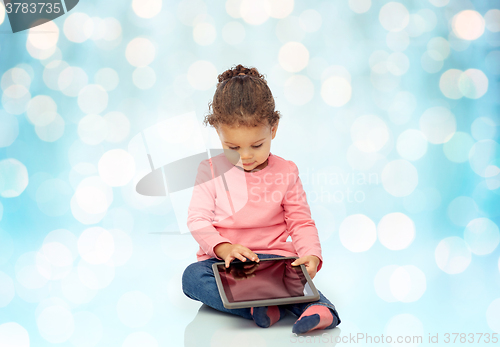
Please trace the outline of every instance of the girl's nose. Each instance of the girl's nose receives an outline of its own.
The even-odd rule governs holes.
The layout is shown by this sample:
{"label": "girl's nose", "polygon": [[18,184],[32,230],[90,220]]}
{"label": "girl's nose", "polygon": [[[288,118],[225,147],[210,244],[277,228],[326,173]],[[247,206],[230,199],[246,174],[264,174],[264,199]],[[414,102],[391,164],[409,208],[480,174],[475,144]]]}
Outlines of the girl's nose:
{"label": "girl's nose", "polygon": [[246,151],[242,150],[242,153],[241,151],[240,156],[242,161],[245,161],[252,158],[253,156],[253,155],[250,151]]}

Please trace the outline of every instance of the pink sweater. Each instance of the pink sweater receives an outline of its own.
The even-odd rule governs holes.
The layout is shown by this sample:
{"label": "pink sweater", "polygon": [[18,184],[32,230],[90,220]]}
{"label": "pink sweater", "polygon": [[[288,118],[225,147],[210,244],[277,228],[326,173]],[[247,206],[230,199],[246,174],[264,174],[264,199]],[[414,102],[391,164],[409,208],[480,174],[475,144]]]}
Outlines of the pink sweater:
{"label": "pink sweater", "polygon": [[[201,261],[213,257],[220,259],[214,252],[214,246],[224,242],[243,245],[255,253],[274,254],[285,256],[297,256],[316,255],[320,260],[317,270],[319,271],[323,262],[317,228],[312,218],[296,165],[292,162],[270,153],[267,166],[260,171],[248,172],[230,163],[224,153],[203,161],[199,165],[196,181],[188,211],[187,226],[200,247],[197,253],[197,260]],[[289,235],[293,241],[286,241]]]}

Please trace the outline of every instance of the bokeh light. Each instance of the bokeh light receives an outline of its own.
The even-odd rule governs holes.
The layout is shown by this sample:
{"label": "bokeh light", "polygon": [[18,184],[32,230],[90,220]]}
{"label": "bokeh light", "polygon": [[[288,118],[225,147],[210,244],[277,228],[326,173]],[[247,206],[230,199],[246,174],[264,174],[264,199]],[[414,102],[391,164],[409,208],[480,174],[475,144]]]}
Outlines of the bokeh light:
{"label": "bokeh light", "polygon": [[54,100],[50,96],[42,95],[37,95],[29,101],[26,113],[28,118],[34,125],[39,126],[45,126],[51,123],[56,119],[57,110],[57,106]]}
{"label": "bokeh light", "polygon": [[351,129],[351,138],[354,145],[364,152],[375,152],[380,150],[385,145],[389,138],[389,133],[386,125],[379,117],[372,115],[365,115],[357,118],[353,123]]}
{"label": "bokeh light", "polygon": [[473,253],[477,255],[484,255],[492,253],[496,248],[500,241],[500,234],[498,226],[494,222],[487,218],[476,218],[468,223],[464,231],[464,238]]}
{"label": "bokeh light", "polygon": [[[114,264],[109,263],[103,264],[96,264],[98,265],[91,264],[82,259],[81,259],[77,266],[77,271],[79,280],[83,285],[89,289],[94,290],[100,290],[105,288],[109,286],[115,277],[115,269]],[[85,296],[90,296],[94,292],[90,291],[85,291],[81,294],[85,301]]]}
{"label": "bokeh light", "polygon": [[450,219],[453,223],[459,226],[465,227],[469,222],[479,216],[479,209],[476,203],[472,198],[465,196],[459,196],[452,200],[448,206],[447,212]]}
{"label": "bokeh light", "polygon": [[37,319],[37,323],[38,329],[43,338],[50,343],[62,343],[68,341],[74,331],[74,321],[72,313],[67,308],[58,305],[54,305],[46,308],[40,313]]}
{"label": "bokeh light", "polygon": [[340,107],[346,104],[351,98],[352,93],[352,89],[349,81],[342,77],[337,76],[333,76],[325,80],[321,87],[321,95],[325,103],[331,106],[336,107]]}
{"label": "bokeh light", "polygon": [[200,60],[190,65],[186,75],[190,85],[195,89],[200,90],[206,90],[212,87],[216,78],[217,74],[217,70],[213,64],[208,61]]}
{"label": "bokeh light", "polygon": [[202,46],[206,46],[211,45],[215,41],[217,37],[217,33],[215,28],[212,23],[204,22],[198,22],[193,29],[193,38],[196,43]]}
{"label": "bokeh light", "polygon": [[125,54],[127,60],[132,66],[139,67],[143,67],[148,65],[152,63],[155,58],[156,54],[156,48],[150,40],[146,38],[136,38],[128,43]]}
{"label": "bokeh light", "polygon": [[27,330],[16,322],[9,322],[0,325],[0,340],[5,346],[26,347],[30,347],[30,338]]}
{"label": "bokeh light", "polygon": [[56,113],[54,118],[49,124],[41,126],[35,124],[35,132],[39,139],[46,142],[55,142],[63,136],[65,129],[65,121],[60,115]]}
{"label": "bokeh light", "polygon": [[486,313],[486,317],[487,323],[490,328],[497,333],[499,333],[500,331],[500,298],[497,298],[491,302],[487,309]]}
{"label": "bokeh light", "polygon": [[0,160],[0,196],[4,198],[11,198],[16,197],[23,193],[28,185],[29,180],[28,171],[25,165],[19,161],[12,158]]}
{"label": "bokeh light", "polygon": [[112,111],[103,116],[106,123],[107,132],[106,141],[113,143],[117,143],[121,142],[126,139],[129,135],[131,126],[129,120],[125,114],[116,111]]}
{"label": "bokeh light", "polygon": [[30,88],[32,82],[32,78],[29,72],[23,68],[15,67],[6,71],[1,78],[0,85],[3,91],[12,85],[21,85],[28,89]]}
{"label": "bokeh light", "polygon": [[105,215],[113,200],[113,193],[111,187],[102,181],[102,179],[98,176],[91,176],[84,179],[79,183],[71,200],[71,210],[74,217],[84,224],[94,224],[101,220]]}
{"label": "bokeh light", "polygon": [[500,30],[500,9],[492,9],[487,11],[484,17],[486,24],[486,28],[492,32],[499,32]]}
{"label": "bokeh light", "polygon": [[135,163],[133,158],[127,151],[120,149],[115,149],[107,152],[100,158],[98,165],[99,174],[103,181],[110,186],[124,186],[135,176]]}
{"label": "bokeh light", "polygon": [[497,125],[493,119],[486,117],[479,117],[472,122],[471,127],[471,133],[475,140],[479,140],[494,139],[497,133]]}
{"label": "bokeh light", "polygon": [[5,7],[2,2],[0,5],[0,25],[4,22],[6,14]]}
{"label": "bokeh light", "polygon": [[113,90],[118,86],[120,79],[118,74],[114,69],[110,68],[102,68],[97,71],[94,78],[96,84],[100,85],[108,92]]}
{"label": "bokeh light", "polygon": [[427,139],[424,134],[420,131],[413,129],[406,130],[398,136],[396,148],[401,157],[408,160],[413,161],[417,160],[424,156],[427,151]]}
{"label": "bokeh light", "polygon": [[417,267],[413,265],[399,266],[393,271],[389,279],[389,284],[392,295],[398,300],[405,303],[417,301],[423,295],[426,290],[426,278],[424,273]]}
{"label": "bokeh light", "polygon": [[414,222],[409,217],[402,213],[397,212],[385,215],[379,222],[377,226],[378,238],[381,244],[391,250],[401,250],[406,248],[413,242],[416,232]]}
{"label": "bokeh light", "polygon": [[64,94],[71,97],[75,97],[79,95],[80,91],[88,84],[88,76],[82,68],[76,67],[68,67],[61,72],[58,79],[58,89]]}
{"label": "bokeh light", "polygon": [[2,95],[1,102],[3,107],[7,112],[15,115],[19,115],[25,112],[28,104],[31,98],[31,95],[29,91],[25,86],[21,85],[12,85],[5,89]]}
{"label": "bokeh light", "polygon": [[351,10],[358,14],[367,12],[370,8],[372,4],[370,0],[349,0],[348,3]]}
{"label": "bokeh light", "polygon": [[439,106],[432,107],[424,111],[420,118],[419,122],[420,128],[429,142],[435,144],[445,143],[451,139],[455,133],[457,127],[455,117],[447,108]]}
{"label": "bokeh light", "polygon": [[99,85],[88,85],[81,89],[78,95],[78,104],[80,108],[84,113],[89,114],[98,114],[103,111],[107,107],[108,101],[108,94],[104,88]]}
{"label": "bokeh light", "polygon": [[449,69],[441,75],[439,85],[440,89],[444,96],[451,99],[459,99],[463,97],[463,95],[459,87],[459,81],[462,75],[462,71],[457,69]]}
{"label": "bokeh light", "polygon": [[132,75],[132,79],[135,85],[140,89],[145,90],[149,89],[153,87],[156,81],[156,73],[151,67],[147,66],[145,67],[139,67],[135,69]]}
{"label": "bokeh light", "polygon": [[395,265],[388,265],[378,270],[375,276],[374,281],[374,287],[377,295],[383,300],[387,302],[394,302],[398,301],[394,296],[391,290],[390,284],[390,280],[392,275],[399,266]]}
{"label": "bokeh light", "polygon": [[142,18],[146,18],[147,19],[152,18],[159,14],[162,8],[162,0],[132,0],[132,8],[136,15]]}
{"label": "bokeh light", "polygon": [[493,162],[500,152],[500,145],[496,142],[492,140],[482,140],[475,143],[472,147],[469,152],[469,163],[473,171],[477,174],[482,177],[487,177],[489,176],[488,172],[493,163]]}
{"label": "bokeh light", "polygon": [[375,223],[367,216],[360,214],[355,214],[347,217],[343,220],[339,228],[339,234],[340,240],[343,246],[352,252],[363,252],[371,248],[376,240],[377,236]]}
{"label": "bokeh light", "polygon": [[383,5],[381,9],[379,15],[379,20],[383,27],[387,30],[391,32],[397,32],[403,30],[409,24],[410,20],[410,15],[407,8],[403,4],[396,2],[390,2]]}
{"label": "bokeh light", "polygon": [[243,20],[249,24],[257,26],[262,24],[268,20],[270,16],[271,12],[271,4],[269,1],[261,0],[242,0],[240,6],[240,15]]}
{"label": "bokeh light", "polygon": [[59,37],[59,28],[52,20],[41,25],[29,29],[29,32],[27,41],[36,48],[40,50],[45,50],[49,49],[53,47],[58,43]]}
{"label": "bokeh light", "polygon": [[411,194],[417,186],[418,182],[418,173],[415,167],[409,162],[405,160],[395,160],[386,164],[382,171],[381,178],[384,189],[390,194],[396,197],[403,197]]}
{"label": "bokeh light", "polygon": [[94,29],[93,26],[93,22],[90,17],[85,13],[80,12],[76,12],[71,14],[65,19],[63,29],[65,35],[67,39],[71,41],[76,43],[80,43],[84,42],[89,39],[92,35]]}
{"label": "bokeh light", "polygon": [[302,43],[298,42],[289,42],[284,45],[280,48],[279,53],[278,59],[280,64],[283,69],[289,72],[298,72],[302,70],[307,66],[309,59],[309,51]]}
{"label": "bokeh light", "polygon": [[406,50],[410,43],[409,35],[404,31],[400,31],[398,32],[388,32],[386,36],[386,43],[389,48],[394,51],[399,52]]}
{"label": "bokeh light", "polygon": [[452,23],[452,27],[455,34],[460,38],[466,40],[475,40],[479,38],[484,32],[485,26],[485,21],[483,17],[477,11],[471,10],[465,10],[460,12],[453,17]]}
{"label": "bokeh light", "polygon": [[114,250],[114,241],[112,235],[105,229],[101,227],[93,227],[84,230],[78,240],[78,250],[81,257],[87,262],[91,264],[103,264],[108,262],[112,257]]}
{"label": "bokeh light", "polygon": [[443,150],[445,155],[449,160],[453,162],[460,163],[466,162],[469,158],[469,154],[470,150],[474,144],[474,140],[467,133],[461,132],[456,132],[449,141],[445,142],[443,146]]}
{"label": "bokeh light", "polygon": [[45,66],[43,74],[43,80],[47,87],[53,90],[59,90],[59,76],[65,69],[69,67],[69,64],[65,61],[57,59],[58,60],[53,60],[47,63]]}
{"label": "bokeh light", "polygon": [[322,24],[322,19],[321,15],[318,11],[311,9],[309,9],[302,12],[299,17],[299,24],[302,30],[309,33],[316,32],[319,30]]}
{"label": "bokeh light", "polygon": [[63,216],[69,209],[69,204],[73,191],[67,182],[58,178],[49,179],[41,183],[36,190],[36,200],[38,208],[45,214],[52,217]]}
{"label": "bokeh light", "polygon": [[437,266],[446,273],[451,274],[457,274],[466,270],[471,261],[471,251],[467,243],[461,238],[457,236],[451,236],[440,241],[435,250],[435,258]]}
{"label": "bokeh light", "polygon": [[482,97],[488,90],[488,79],[486,75],[480,70],[476,69],[468,69],[461,74],[459,78],[458,83],[459,89],[463,96],[473,99],[477,99]]}

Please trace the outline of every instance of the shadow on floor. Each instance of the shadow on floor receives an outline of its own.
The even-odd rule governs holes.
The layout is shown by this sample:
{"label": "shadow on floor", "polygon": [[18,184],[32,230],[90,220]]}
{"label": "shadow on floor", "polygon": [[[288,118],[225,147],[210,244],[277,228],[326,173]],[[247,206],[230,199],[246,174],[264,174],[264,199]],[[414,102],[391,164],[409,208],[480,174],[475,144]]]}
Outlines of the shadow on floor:
{"label": "shadow on floor", "polygon": [[295,315],[288,311],[286,316],[281,320],[268,328],[262,328],[257,326],[253,320],[249,320],[242,317],[223,312],[218,311],[202,303],[196,316],[191,323],[186,326],[184,337],[184,347],[207,347],[211,346],[224,347],[262,347],[266,346],[273,347],[305,345],[314,346],[318,345],[323,346],[336,346],[335,338],[340,335],[341,329],[337,327],[333,329],[316,331],[301,335],[296,335],[291,332],[292,327],[297,318]]}

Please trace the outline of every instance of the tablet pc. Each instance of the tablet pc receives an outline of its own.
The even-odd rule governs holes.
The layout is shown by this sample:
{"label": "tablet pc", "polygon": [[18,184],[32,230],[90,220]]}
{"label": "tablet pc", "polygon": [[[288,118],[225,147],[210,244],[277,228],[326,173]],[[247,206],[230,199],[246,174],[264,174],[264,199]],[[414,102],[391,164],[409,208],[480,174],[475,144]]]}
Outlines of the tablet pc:
{"label": "tablet pc", "polygon": [[212,267],[221,299],[225,308],[232,309],[249,307],[268,306],[317,301],[320,297],[304,265],[294,266],[290,265],[297,257],[275,257],[259,260],[259,262],[234,260],[226,270],[224,262],[213,263]]}

